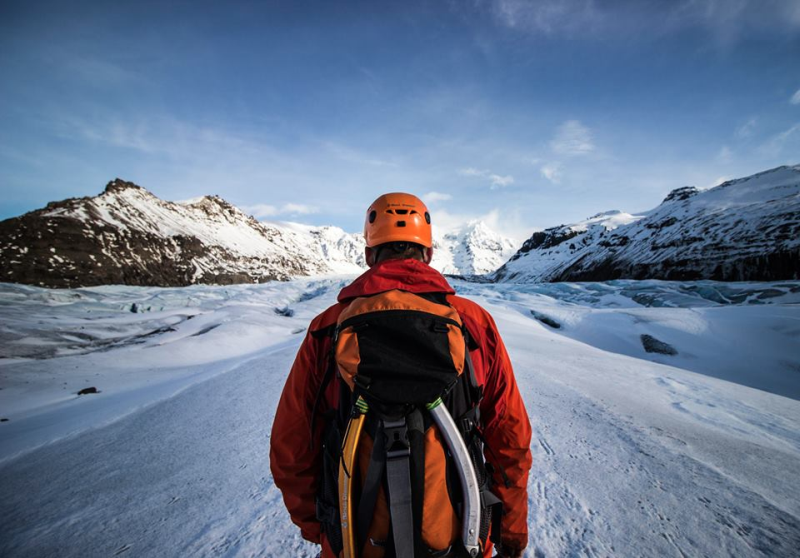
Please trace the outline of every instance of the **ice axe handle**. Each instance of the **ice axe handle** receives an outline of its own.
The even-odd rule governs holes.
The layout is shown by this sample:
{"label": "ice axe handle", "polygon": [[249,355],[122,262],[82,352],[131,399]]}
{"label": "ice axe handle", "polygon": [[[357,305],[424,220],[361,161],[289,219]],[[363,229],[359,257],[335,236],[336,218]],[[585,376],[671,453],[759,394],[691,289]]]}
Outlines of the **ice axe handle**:
{"label": "ice axe handle", "polygon": [[480,531],[480,492],[474,467],[466,446],[450,414],[440,399],[427,406],[452,455],[457,461],[459,475],[462,487],[464,506],[464,514],[462,520],[462,539],[466,550],[472,558],[478,556],[480,549],[479,535]]}

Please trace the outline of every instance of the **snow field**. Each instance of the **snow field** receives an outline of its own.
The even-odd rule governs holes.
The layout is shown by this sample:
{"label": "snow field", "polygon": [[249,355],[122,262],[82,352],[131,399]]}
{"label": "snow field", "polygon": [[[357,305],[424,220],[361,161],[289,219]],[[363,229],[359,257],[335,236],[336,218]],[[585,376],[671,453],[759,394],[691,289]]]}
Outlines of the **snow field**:
{"label": "snow field", "polygon": [[[0,424],[0,556],[315,556],[317,548],[300,540],[268,472],[269,433],[281,388],[308,320],[333,301],[345,278],[228,288],[144,289],[116,287],[63,292],[3,285],[0,292],[3,359],[0,364],[0,413],[11,420]],[[758,293],[774,291],[764,305],[719,305],[708,283],[693,289],[662,282],[617,282],[595,285],[496,286],[458,283],[456,287],[491,311],[506,342],[531,419],[534,464],[529,483],[530,541],[527,556],[793,556],[800,545],[800,406],[796,371],[799,366],[797,284],[740,286],[744,302],[758,300]],[[638,339],[646,332],[678,349],[674,357],[645,353]],[[103,393],[78,397],[73,393],[90,379]],[[552,317],[562,328],[544,325],[530,311]],[[75,338],[74,333],[91,322],[91,339]],[[762,376],[763,389],[743,386]],[[745,358],[755,352],[756,374]],[[130,313],[132,303],[150,312]],[[21,355],[32,347],[45,353]],[[120,329],[102,336],[110,324]],[[633,299],[652,301],[644,308]]]}
{"label": "snow field", "polygon": [[[311,318],[327,306],[346,280],[338,278],[222,288],[198,287],[175,289],[108,287],[74,290],[52,290],[16,285],[4,285],[0,288],[2,357],[0,366],[0,418],[7,418],[0,435],[0,462],[35,447],[115,420],[143,406],[172,396],[187,387],[230,370],[260,351],[298,345]],[[102,393],[78,397],[78,390],[95,386]],[[302,300],[291,317],[276,312],[293,306]]]}
{"label": "snow field", "polygon": [[530,479],[531,545],[536,556],[648,556],[693,555],[719,556],[790,555],[800,541],[798,490],[789,479],[800,471],[797,426],[800,420],[798,402],[731,384],[720,386],[721,382],[677,369],[596,350],[549,332],[539,335],[526,331],[519,318],[495,307],[494,312],[506,340],[532,421],[534,465]]}
{"label": "snow field", "polygon": [[299,531],[292,526],[269,472],[269,431],[287,367],[291,365],[296,345],[254,359],[225,374],[220,374],[102,428],[92,429],[81,435],[52,444],[12,461],[2,469],[5,480],[2,488],[3,532],[0,555],[18,556],[315,556],[315,547],[300,540]]}

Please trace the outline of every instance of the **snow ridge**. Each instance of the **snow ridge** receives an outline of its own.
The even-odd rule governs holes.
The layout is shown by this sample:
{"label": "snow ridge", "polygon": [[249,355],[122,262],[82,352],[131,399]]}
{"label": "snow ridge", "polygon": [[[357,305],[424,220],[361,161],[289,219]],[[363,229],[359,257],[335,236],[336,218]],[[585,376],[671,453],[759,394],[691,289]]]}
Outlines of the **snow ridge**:
{"label": "snow ridge", "polygon": [[[149,286],[183,286],[197,284],[260,283],[303,276],[318,276],[360,273],[366,269],[364,235],[348,233],[334,226],[315,227],[294,223],[260,222],[220,197],[212,195],[176,202],[162,200],[137,184],[116,179],[98,196],[72,199],[51,203],[43,209],[0,223],[0,266],[3,270],[2,281],[60,288],[114,284]],[[442,272],[459,275],[481,274],[496,270],[513,253],[515,246],[511,241],[495,233],[483,222],[475,221],[456,231],[440,233],[436,240],[433,266]]]}
{"label": "snow ridge", "polygon": [[443,273],[457,275],[477,275],[489,273],[498,269],[515,251],[518,245],[514,241],[491,230],[485,222],[479,220],[475,220],[458,229],[434,234],[434,254],[432,266]]}
{"label": "snow ridge", "polygon": [[300,229],[259,222],[218,196],[206,196],[179,203],[161,200],[147,190],[132,183],[117,179],[108,184],[103,193],[95,197],[77,198],[49,204],[46,208],[0,223],[0,263],[5,271],[3,280],[52,287],[66,287],[111,284],[178,286],[201,283],[210,284],[256,283],[301,276],[359,272],[362,262],[352,256],[363,246],[363,240],[334,227]]}
{"label": "snow ridge", "polygon": [[691,186],[673,190],[656,209],[636,215],[615,211],[601,213],[578,223],[556,227],[534,233],[508,262],[491,277],[498,281],[601,281],[617,279],[713,280],[730,281],[797,279],[800,275],[800,166],[784,166],[743,178],[729,181],[703,192]]}

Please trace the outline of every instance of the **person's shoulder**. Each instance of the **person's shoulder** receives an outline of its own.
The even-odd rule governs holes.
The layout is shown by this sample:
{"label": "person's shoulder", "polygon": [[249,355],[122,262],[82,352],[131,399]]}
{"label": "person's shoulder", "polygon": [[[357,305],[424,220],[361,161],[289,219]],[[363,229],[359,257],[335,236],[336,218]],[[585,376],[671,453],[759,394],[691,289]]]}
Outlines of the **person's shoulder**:
{"label": "person's shoulder", "polygon": [[312,334],[324,332],[328,329],[335,326],[338,318],[342,311],[348,304],[337,302],[315,317],[311,322],[309,326],[309,330]]}
{"label": "person's shoulder", "polygon": [[488,311],[474,301],[455,295],[448,295],[447,299],[450,304],[458,311],[461,316],[465,316],[472,320],[478,326],[484,328],[494,328],[494,321]]}

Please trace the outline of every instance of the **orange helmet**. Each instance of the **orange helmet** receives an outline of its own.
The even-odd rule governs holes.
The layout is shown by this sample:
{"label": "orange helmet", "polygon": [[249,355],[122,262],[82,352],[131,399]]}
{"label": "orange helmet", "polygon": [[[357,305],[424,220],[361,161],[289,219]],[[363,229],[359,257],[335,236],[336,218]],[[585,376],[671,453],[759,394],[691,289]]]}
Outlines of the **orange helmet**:
{"label": "orange helmet", "polygon": [[416,243],[428,248],[432,248],[432,233],[430,215],[424,203],[414,195],[403,193],[389,193],[381,196],[372,203],[367,211],[364,232],[367,247],[374,247],[389,242],[403,241]]}

